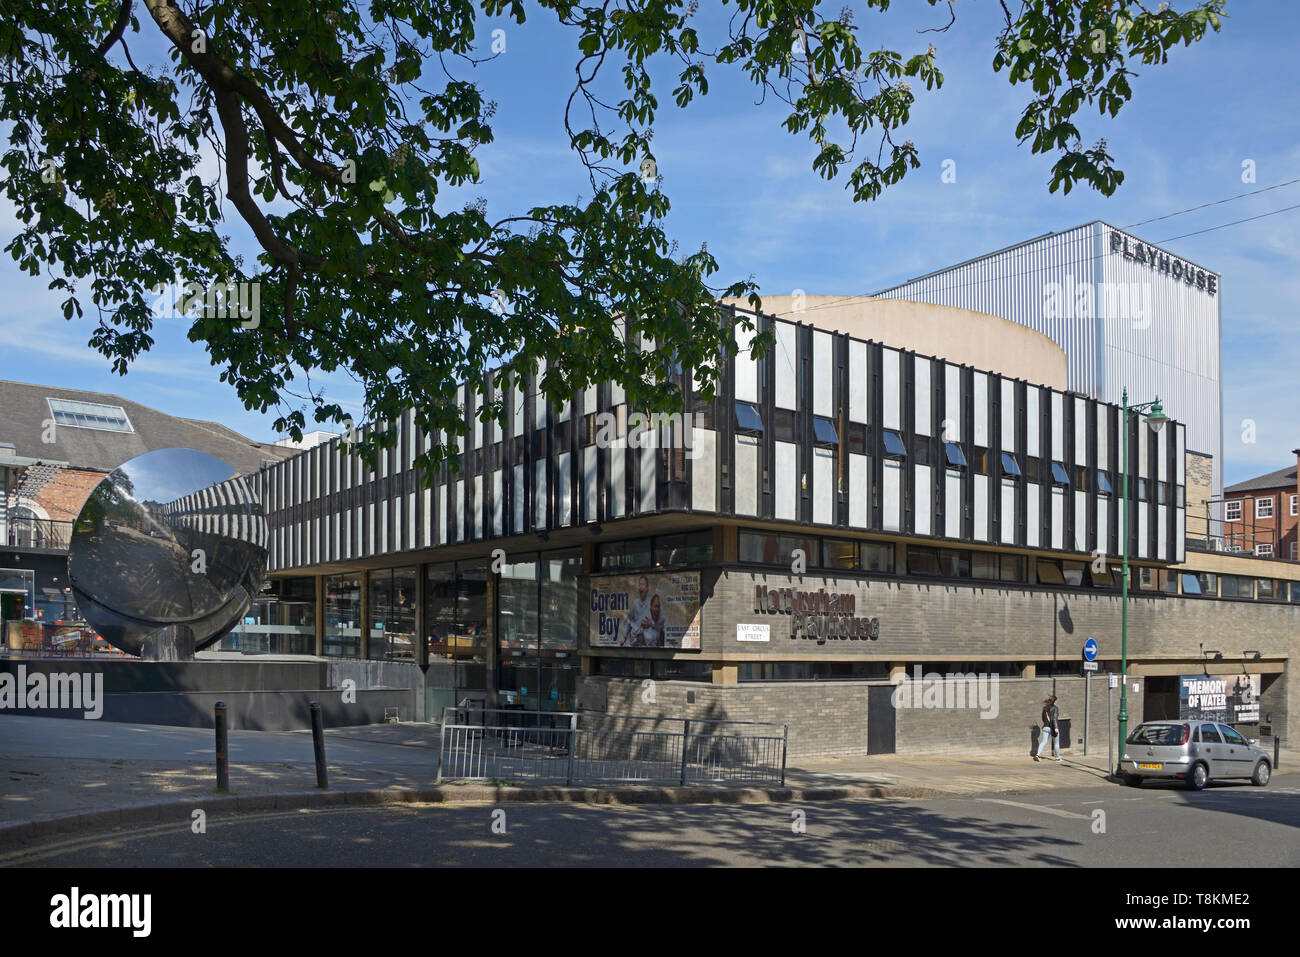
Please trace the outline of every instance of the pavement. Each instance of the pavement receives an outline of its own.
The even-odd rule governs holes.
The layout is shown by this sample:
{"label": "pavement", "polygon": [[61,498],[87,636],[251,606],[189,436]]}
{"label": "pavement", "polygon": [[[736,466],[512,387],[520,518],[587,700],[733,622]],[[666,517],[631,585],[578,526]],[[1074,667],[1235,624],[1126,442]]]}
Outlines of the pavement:
{"label": "pavement", "polygon": [[[326,732],[329,790],[316,789],[311,732],[229,732],[230,792],[217,792],[212,730],[10,715],[0,716],[0,841],[66,831],[120,826],[137,822],[169,819],[192,810],[258,812],[349,804],[555,802],[590,804],[710,804],[876,798],[934,798],[1119,786],[1107,778],[1105,753],[1034,762],[1029,755],[888,755],[802,761],[788,769],[786,787],[499,787],[488,784],[434,784],[439,736],[435,725],[410,723],[335,729]],[[1300,766],[1300,752],[1285,748],[1280,762],[1283,773]]]}

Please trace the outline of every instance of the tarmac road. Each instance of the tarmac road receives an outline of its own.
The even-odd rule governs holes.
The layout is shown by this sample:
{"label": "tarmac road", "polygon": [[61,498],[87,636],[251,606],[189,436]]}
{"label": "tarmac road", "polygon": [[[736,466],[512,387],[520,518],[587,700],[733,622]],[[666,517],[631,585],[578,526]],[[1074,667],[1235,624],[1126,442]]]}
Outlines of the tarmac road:
{"label": "tarmac road", "polygon": [[996,793],[926,800],[890,800],[758,805],[405,805],[210,815],[204,833],[196,835],[182,809],[175,823],[124,827],[108,833],[56,836],[0,850],[0,866],[122,867],[547,866],[877,866],[1300,867],[1300,774],[1278,774],[1267,788],[1225,782],[1196,793],[1157,783],[1134,789],[1107,785],[1010,796]]}

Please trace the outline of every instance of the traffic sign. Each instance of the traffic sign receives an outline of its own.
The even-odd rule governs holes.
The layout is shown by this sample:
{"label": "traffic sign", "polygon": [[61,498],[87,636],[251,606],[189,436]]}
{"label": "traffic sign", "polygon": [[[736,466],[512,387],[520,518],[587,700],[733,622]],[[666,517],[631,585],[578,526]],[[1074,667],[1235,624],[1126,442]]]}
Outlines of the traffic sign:
{"label": "traffic sign", "polygon": [[1083,648],[1083,655],[1086,661],[1094,663],[1099,652],[1099,646],[1095,639],[1090,637],[1085,642]]}
{"label": "traffic sign", "polygon": [[1083,670],[1090,672],[1099,671],[1099,662],[1091,660],[1083,662]]}
{"label": "traffic sign", "polygon": [[1119,680],[1120,676],[1112,673],[1108,675],[1108,687],[1112,689],[1119,687]]}

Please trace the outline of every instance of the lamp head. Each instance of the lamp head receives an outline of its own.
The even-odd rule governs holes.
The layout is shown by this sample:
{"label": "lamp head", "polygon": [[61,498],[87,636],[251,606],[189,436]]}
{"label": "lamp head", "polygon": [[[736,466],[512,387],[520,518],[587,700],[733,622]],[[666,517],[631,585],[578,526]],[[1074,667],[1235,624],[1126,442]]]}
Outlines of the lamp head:
{"label": "lamp head", "polygon": [[1164,414],[1162,405],[1159,399],[1157,398],[1147,419],[1148,424],[1154,433],[1158,434],[1168,419]]}

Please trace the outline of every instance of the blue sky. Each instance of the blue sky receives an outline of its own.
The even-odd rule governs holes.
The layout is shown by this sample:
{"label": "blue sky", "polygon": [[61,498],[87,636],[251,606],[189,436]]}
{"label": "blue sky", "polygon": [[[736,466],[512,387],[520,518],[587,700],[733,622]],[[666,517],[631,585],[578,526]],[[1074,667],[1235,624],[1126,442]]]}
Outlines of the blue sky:
{"label": "blue sky", "polygon": [[[990,68],[1000,6],[991,2],[958,2],[958,22],[946,33],[916,34],[916,28],[942,25],[947,15],[916,2],[901,3],[884,16],[855,7],[860,43],[913,53],[933,42],[946,83],[940,92],[920,92],[904,137],[917,144],[923,165],[873,203],[853,203],[842,182],[826,183],[811,170],[814,147],[780,127],[786,111],[776,102],[756,106],[757,90],[734,68],[710,70],[710,94],[681,112],[672,105],[670,63],[659,72],[661,113],[653,129],[659,171],[673,207],[668,229],[686,251],[706,242],[721,266],[717,284],[753,276],[764,293],[861,294],[1034,236],[1100,218],[1121,226],[1300,177],[1300,85],[1296,81],[1294,38],[1300,29],[1300,9],[1284,2],[1230,3],[1222,32],[1189,49],[1176,47],[1165,67],[1139,69],[1134,99],[1116,119],[1084,118],[1084,140],[1105,137],[1127,180],[1111,199],[1079,187],[1068,196],[1047,193],[1052,157],[1035,156],[1015,141],[1014,128],[1029,93]],[[1225,478],[1229,483],[1287,465],[1300,441],[1295,305],[1300,299],[1300,209],[1172,242],[1172,237],[1300,203],[1300,183],[1135,229],[1137,234],[1222,273]],[[121,378],[87,344],[93,320],[65,321],[44,282],[20,274],[7,256],[0,263],[0,378],[63,384],[120,395],[173,414],[217,420],[253,438],[271,441],[274,415],[246,411],[177,320],[161,321],[154,350]],[[494,61],[467,70],[500,105],[494,120],[497,140],[480,153],[482,184],[446,194],[449,209],[482,195],[495,215],[515,214],[536,203],[570,201],[582,193],[586,179],[563,139],[562,114],[571,83],[576,39],[532,11],[526,26],[504,23],[506,51]],[[327,392],[360,413],[360,392],[349,379],[328,379]],[[231,216],[228,231],[242,249],[252,252],[243,223]],[[722,22],[706,3],[699,30],[706,39]],[[13,209],[0,206],[0,242],[14,234]],[[956,161],[957,182],[944,185],[939,178],[945,158]],[[1242,162],[1255,160],[1256,183],[1242,183]],[[1254,442],[1243,441],[1244,420],[1254,421]],[[480,47],[490,44],[489,27],[480,32]]]}

